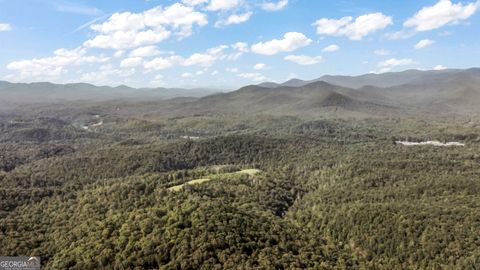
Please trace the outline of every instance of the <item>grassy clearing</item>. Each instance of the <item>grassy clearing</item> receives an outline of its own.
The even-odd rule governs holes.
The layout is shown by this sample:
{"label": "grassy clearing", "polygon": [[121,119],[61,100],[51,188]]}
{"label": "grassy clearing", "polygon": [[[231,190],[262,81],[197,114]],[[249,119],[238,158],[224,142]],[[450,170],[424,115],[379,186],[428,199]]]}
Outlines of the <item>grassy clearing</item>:
{"label": "grassy clearing", "polygon": [[237,174],[247,174],[251,176],[252,176],[260,172],[260,170],[256,169],[244,169],[246,170],[242,170],[234,173]]}
{"label": "grassy clearing", "polygon": [[[189,185],[201,184],[212,180],[216,180],[220,178],[216,177],[219,175],[210,175],[211,178],[206,178],[192,180],[180,185],[175,186],[168,188],[169,191],[176,192],[180,191],[184,186]],[[251,176],[252,176],[260,172],[261,172],[261,170],[255,169],[245,169],[240,171],[231,173],[221,174],[226,177],[241,174],[247,174]],[[214,178],[216,179],[212,179],[212,178]]]}

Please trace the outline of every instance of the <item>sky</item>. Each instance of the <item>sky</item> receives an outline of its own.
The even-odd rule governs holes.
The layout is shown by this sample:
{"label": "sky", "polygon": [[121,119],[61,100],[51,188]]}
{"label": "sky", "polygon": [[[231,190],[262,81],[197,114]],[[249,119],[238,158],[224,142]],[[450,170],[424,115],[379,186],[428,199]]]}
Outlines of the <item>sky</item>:
{"label": "sky", "polygon": [[449,0],[404,0],[400,1],[354,0],[327,1],[321,0],[103,0],[0,0],[0,80],[15,82],[48,81],[58,83],[84,82],[99,85],[127,85],[137,87],[209,87],[225,89],[234,89],[244,85],[267,81],[282,82],[292,78],[313,79],[325,75],[353,75],[399,71],[408,69],[437,70],[449,68],[467,68],[480,66],[480,0],[453,1]]}

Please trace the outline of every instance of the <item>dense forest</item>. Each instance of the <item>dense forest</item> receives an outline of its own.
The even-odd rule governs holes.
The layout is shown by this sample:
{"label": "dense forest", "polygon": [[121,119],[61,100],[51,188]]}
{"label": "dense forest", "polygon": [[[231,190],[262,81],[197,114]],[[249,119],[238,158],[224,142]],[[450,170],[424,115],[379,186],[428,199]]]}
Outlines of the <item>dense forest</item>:
{"label": "dense forest", "polygon": [[[478,269],[480,265],[480,123],[467,119],[437,119],[414,117],[352,118],[326,118],[307,119],[290,115],[231,115],[206,113],[194,115],[165,116],[152,110],[153,104],[145,103],[128,104],[118,111],[116,104],[89,105],[71,103],[68,110],[61,106],[34,107],[3,114],[0,119],[0,255],[40,255],[45,269],[419,269]],[[421,141],[428,140],[464,142],[465,147],[406,146],[395,144],[398,140]],[[241,173],[249,169],[258,169],[256,174]],[[200,178],[202,183],[188,184]],[[182,184],[179,190],[170,189]]]}

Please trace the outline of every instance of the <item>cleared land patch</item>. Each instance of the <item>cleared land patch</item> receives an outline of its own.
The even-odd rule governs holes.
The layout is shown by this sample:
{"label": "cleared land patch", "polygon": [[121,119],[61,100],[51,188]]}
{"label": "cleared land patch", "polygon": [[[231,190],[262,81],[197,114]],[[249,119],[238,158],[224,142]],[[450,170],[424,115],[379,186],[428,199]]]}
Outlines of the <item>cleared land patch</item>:
{"label": "cleared land patch", "polygon": [[[213,179],[206,177],[208,178],[204,178],[192,180],[180,185],[175,186],[168,188],[169,191],[176,192],[180,191],[184,186],[189,185],[201,184],[212,180]],[[247,174],[251,176],[252,176],[260,172],[261,172],[261,170],[255,169],[243,169],[245,170],[238,171],[236,172],[223,174],[226,178],[230,175],[241,174]],[[214,176],[216,175],[211,175]]]}

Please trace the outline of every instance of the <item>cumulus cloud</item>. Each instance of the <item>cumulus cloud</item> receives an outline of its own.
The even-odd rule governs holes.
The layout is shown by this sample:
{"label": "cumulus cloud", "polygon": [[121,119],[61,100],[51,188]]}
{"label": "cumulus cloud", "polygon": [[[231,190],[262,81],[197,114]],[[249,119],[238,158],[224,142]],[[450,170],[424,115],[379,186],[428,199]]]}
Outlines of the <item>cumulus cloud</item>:
{"label": "cumulus cloud", "polygon": [[0,32],[4,32],[11,31],[12,29],[11,25],[7,23],[0,23]]}
{"label": "cumulus cloud", "polygon": [[123,59],[120,64],[120,67],[127,68],[136,67],[141,65],[142,63],[142,58],[140,57],[128,57],[130,58]]}
{"label": "cumulus cloud", "polygon": [[194,25],[203,26],[208,23],[207,16],[204,14],[194,10],[192,7],[188,7],[178,3],[176,3],[166,8],[156,7],[152,9],[148,10],[143,13],[145,18],[145,24],[148,26],[155,27],[167,25],[172,27],[176,35],[182,37],[186,37],[192,35],[192,29]]}
{"label": "cumulus cloud", "polygon": [[150,57],[155,56],[161,54],[161,53],[156,46],[143,46],[145,47],[140,47],[131,51],[129,55],[131,56],[129,57]]}
{"label": "cumulus cloud", "polygon": [[159,74],[157,74],[157,76],[156,74],[150,82],[150,85],[158,87],[158,86],[162,86],[166,84],[165,83],[163,79],[164,78],[163,75]]}
{"label": "cumulus cloud", "polygon": [[338,45],[334,44],[333,44],[331,45],[330,45],[322,49],[322,52],[334,52],[340,50],[340,47]]}
{"label": "cumulus cloud", "polygon": [[300,65],[312,65],[317,64],[321,62],[323,58],[320,56],[313,57],[309,56],[301,55],[289,55],[284,58],[284,59],[288,61],[290,61],[296,63]]}
{"label": "cumulus cloud", "polygon": [[264,10],[269,11],[276,11],[284,9],[288,4],[290,2],[287,0],[280,0],[276,2],[265,2],[261,4],[261,8]]}
{"label": "cumulus cloud", "polygon": [[309,45],[311,44],[312,40],[306,37],[304,34],[296,32],[289,32],[283,35],[283,39],[279,40],[280,39],[276,39],[266,42],[262,42],[252,45],[251,50],[255,53],[265,55],[274,55],[281,52],[290,52]]}
{"label": "cumulus cloud", "polygon": [[438,65],[434,67],[434,70],[438,71],[447,69],[448,68],[442,65]]}
{"label": "cumulus cloud", "polygon": [[209,67],[213,65],[217,60],[223,60],[226,56],[224,51],[229,47],[225,45],[221,45],[216,47],[208,49],[205,53],[195,53],[185,58],[181,56],[176,55],[172,55],[167,57],[157,57],[149,61],[144,62],[144,68],[148,70],[161,70],[171,68],[175,66],[194,66]]}
{"label": "cumulus cloud", "polygon": [[429,39],[425,39],[420,41],[413,47],[418,50],[421,49],[428,47],[435,43],[435,41]]}
{"label": "cumulus cloud", "polygon": [[125,53],[125,51],[123,50],[119,50],[115,52],[113,56],[113,57],[118,58],[122,57]]}
{"label": "cumulus cloud", "polygon": [[193,74],[189,72],[186,72],[180,75],[182,76],[180,77],[184,78],[188,78],[193,76]]}
{"label": "cumulus cloud", "polygon": [[418,32],[431,30],[439,28],[443,26],[465,20],[475,14],[480,5],[480,1],[469,3],[460,3],[454,4],[449,0],[439,0],[435,5],[426,7],[423,8],[412,17],[405,21],[404,26],[407,28],[411,28]]}
{"label": "cumulus cloud", "polygon": [[258,63],[254,65],[253,68],[253,69],[258,70],[260,70],[265,69],[266,65],[267,64],[262,63]]}
{"label": "cumulus cloud", "polygon": [[231,45],[232,48],[239,51],[240,52],[247,52],[249,51],[248,44],[243,42],[236,42],[236,43]]}
{"label": "cumulus cloud", "polygon": [[390,33],[387,33],[386,36],[388,39],[393,40],[407,39],[415,35],[416,33],[416,32],[410,29],[402,29],[402,30]]}
{"label": "cumulus cloud", "polygon": [[229,25],[234,24],[240,24],[244,22],[248,21],[253,13],[251,12],[245,12],[247,13],[239,14],[233,14],[231,15],[227,18],[223,20],[220,20],[215,23],[215,27],[220,27]]}
{"label": "cumulus cloud", "polygon": [[200,66],[207,67],[213,65],[213,64],[217,58],[213,55],[209,54],[195,53],[183,61],[182,65],[187,66],[199,65]]}
{"label": "cumulus cloud", "polygon": [[375,55],[382,56],[386,56],[390,55],[390,52],[384,49],[378,49],[380,50],[375,50],[374,53]]}
{"label": "cumulus cloud", "polygon": [[110,58],[103,56],[99,56],[87,55],[87,49],[80,47],[72,50],[68,50],[63,48],[54,51],[53,56],[42,58],[36,58],[29,60],[23,60],[11,62],[7,65],[7,69],[19,72],[21,78],[33,78],[54,77],[66,72],[66,68],[72,66],[78,66],[83,64],[96,63],[103,63],[109,60]]}
{"label": "cumulus cloud", "polygon": [[125,49],[155,44],[169,38],[172,34],[182,38],[191,36],[194,25],[203,26],[208,23],[206,15],[180,3],[176,3],[167,7],[155,7],[140,13],[122,12],[124,13],[116,13],[110,16],[107,21],[100,24],[93,24],[90,28],[98,33],[98,35],[84,43],[85,46],[90,47],[102,48]]}
{"label": "cumulus cloud", "polygon": [[211,0],[210,4],[206,7],[206,10],[213,11],[219,11],[230,10],[239,6],[243,2],[240,0]]}
{"label": "cumulus cloud", "polygon": [[406,66],[410,65],[415,64],[415,61],[411,59],[400,59],[392,58],[385,61],[378,63],[378,67],[389,68],[401,66]]}
{"label": "cumulus cloud", "polygon": [[105,35],[98,35],[92,39],[86,41],[84,44],[87,47],[104,48],[123,49],[132,48],[145,45],[158,43],[170,37],[170,32],[161,27],[154,30],[140,31],[139,32],[131,31],[126,32],[122,31],[118,31],[111,34]]}
{"label": "cumulus cloud", "polygon": [[389,25],[393,24],[392,18],[381,13],[373,13],[360,16],[355,19],[351,17],[345,17],[338,19],[331,19],[323,18],[317,21],[313,24],[316,28],[318,35],[341,36],[345,36],[352,40],[361,40],[366,36],[383,29]]}
{"label": "cumulus cloud", "polygon": [[170,56],[168,57],[158,57],[153,59],[149,61],[144,62],[144,68],[148,70],[162,70],[167,69],[179,64],[183,61],[182,57],[178,56]]}
{"label": "cumulus cloud", "polygon": [[[80,79],[82,82],[86,82],[96,84],[118,84],[119,80],[126,81],[128,77],[132,76],[135,72],[135,69],[132,68],[128,69],[119,69],[110,64],[100,66],[99,70],[92,72],[83,73]],[[112,77],[120,78],[113,81]]]}
{"label": "cumulus cloud", "polygon": [[237,74],[238,77],[242,77],[243,78],[252,80],[256,82],[263,81],[267,79],[265,76],[259,73],[240,73],[242,74]]}

